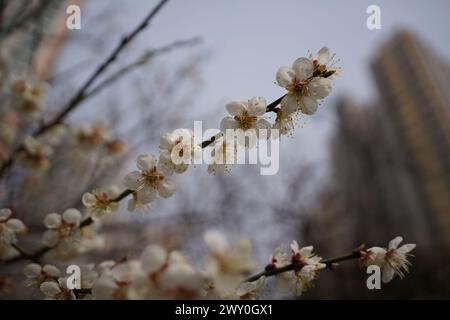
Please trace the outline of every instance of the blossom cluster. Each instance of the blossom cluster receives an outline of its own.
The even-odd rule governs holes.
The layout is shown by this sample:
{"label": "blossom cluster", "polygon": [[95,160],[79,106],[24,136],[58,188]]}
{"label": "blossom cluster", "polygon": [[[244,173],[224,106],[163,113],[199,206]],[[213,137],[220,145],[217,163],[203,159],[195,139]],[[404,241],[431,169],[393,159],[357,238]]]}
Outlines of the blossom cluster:
{"label": "blossom cluster", "polygon": [[[118,210],[120,201],[128,197],[128,210],[133,211],[139,208],[150,209],[158,198],[170,198],[177,191],[173,176],[185,173],[201,154],[205,146],[212,146],[211,156],[212,161],[208,166],[208,173],[229,172],[237,157],[237,144],[247,149],[254,148],[258,139],[280,139],[280,135],[292,135],[299,116],[314,114],[323,100],[329,95],[332,89],[332,80],[338,71],[334,66],[334,57],[325,46],[315,56],[303,57],[295,60],[291,67],[281,67],[276,74],[276,83],[287,91],[281,98],[270,104],[262,97],[253,97],[245,101],[233,101],[224,105],[228,114],[220,122],[220,134],[203,143],[197,143],[191,129],[178,129],[160,136],[159,157],[149,154],[138,155],[136,162],[137,169],[124,176],[124,192],[114,185],[84,193],[81,199],[86,211],[85,215],[77,209],[67,209],[62,214],[50,213],[44,219],[45,231],[42,238],[45,253],[49,251],[57,258],[70,259],[77,255],[102,246],[103,240],[96,232],[102,218]],[[169,298],[182,299],[223,298],[257,299],[263,295],[269,278],[273,276],[277,290],[299,296],[312,287],[320,272],[333,264],[333,259],[323,259],[313,252],[313,246],[302,247],[294,240],[287,251],[282,245],[276,248],[263,272],[250,276],[256,271],[257,263],[252,257],[250,240],[243,238],[231,242],[222,234],[216,231],[209,231],[203,236],[207,249],[201,264],[193,264],[187,256],[179,251],[170,251],[159,245],[149,245],[138,258],[90,264],[82,266],[81,287],[73,289],[56,265],[31,263],[24,268],[28,287],[38,288],[48,299],[133,299]],[[122,153],[125,145],[112,135],[104,122],[81,123],[68,130],[65,125],[56,125],[42,135],[26,137],[18,155],[24,166],[33,170],[44,171],[49,168],[54,151],[62,142],[73,144],[82,154],[97,150],[113,156]],[[358,259],[361,267],[376,265],[383,269],[383,282],[390,282],[396,274],[402,279],[410,267],[409,256],[415,245],[409,244],[398,247],[403,238],[397,237],[389,243],[388,248],[374,247],[349,255],[346,259]],[[14,105],[21,116],[35,120],[40,117],[49,86],[45,83],[30,76],[27,80],[10,79],[9,84],[14,95]],[[27,254],[17,246],[16,235],[27,230],[20,220],[12,218],[12,210],[2,209],[0,213],[0,259],[5,260],[11,251],[33,260],[35,256]],[[9,127],[0,131],[0,142],[15,140],[16,130],[13,116]],[[227,133],[231,130],[245,133],[230,139]],[[276,114],[275,120],[268,117],[271,112]]]}
{"label": "blossom cluster", "polygon": [[[203,236],[208,249],[200,266],[193,265],[181,251],[169,251],[158,245],[148,245],[137,259],[122,259],[118,261],[105,261],[97,265],[89,264],[81,268],[80,288],[70,289],[67,277],[62,277],[59,269],[51,264],[43,266],[33,263],[26,266],[24,272],[27,279],[27,287],[37,288],[49,299],[200,299],[258,299],[264,295],[268,278],[274,275],[276,288],[282,293],[290,293],[299,296],[312,287],[321,270],[329,266],[332,259],[324,260],[313,252],[313,246],[300,247],[297,241],[292,241],[289,252],[282,245],[275,249],[263,273],[247,278],[258,266],[251,256],[251,244],[247,239],[241,238],[231,243],[219,232],[212,230]],[[416,245],[408,244],[398,248],[401,237],[397,237],[389,243],[389,249],[375,247],[358,253],[360,266],[378,265],[383,267],[383,282],[390,282],[396,273],[402,279],[409,264],[408,254]]]}
{"label": "blossom cluster", "polygon": [[[281,67],[276,74],[277,83],[288,91],[281,100],[280,107],[269,108],[266,99],[262,97],[254,97],[246,101],[234,101],[227,103],[225,107],[229,115],[222,119],[220,124],[221,136],[212,142],[211,162],[208,166],[208,173],[215,173],[221,170],[228,174],[237,158],[237,146],[226,133],[230,130],[243,132],[237,138],[237,143],[247,148],[253,148],[259,138],[269,138],[271,131],[273,139],[277,139],[282,135],[287,135],[293,132],[295,119],[301,114],[310,115],[315,113],[320,102],[330,94],[332,87],[331,78],[337,74],[337,69],[331,66],[335,55],[331,55],[328,48],[325,47],[319,50],[317,57],[303,57],[294,61],[292,67]],[[170,178],[174,174],[180,174],[185,172],[195,159],[201,156],[201,146],[194,143],[194,135],[191,129],[177,129],[161,136],[159,148],[160,152],[159,160],[152,154],[143,154],[137,157],[137,170],[126,175],[124,183],[127,188],[133,191],[133,196],[128,205],[130,211],[142,206],[151,207],[156,199],[160,197],[167,198],[173,195],[176,190],[175,182]],[[111,207],[103,205],[101,199],[97,197],[96,203],[87,205],[89,207],[104,208],[102,213],[96,213],[102,215],[111,212]],[[272,125],[265,116],[270,111],[276,112],[276,119]]]}

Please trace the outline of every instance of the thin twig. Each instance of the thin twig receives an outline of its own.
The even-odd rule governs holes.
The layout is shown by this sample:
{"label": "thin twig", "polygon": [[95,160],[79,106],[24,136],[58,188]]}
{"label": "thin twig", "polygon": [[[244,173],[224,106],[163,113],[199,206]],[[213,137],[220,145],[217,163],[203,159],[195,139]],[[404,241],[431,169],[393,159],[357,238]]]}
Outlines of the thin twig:
{"label": "thin twig", "polygon": [[[251,282],[255,281],[264,276],[267,277],[274,276],[286,272],[293,271],[302,267],[297,263],[292,263],[288,265],[280,268],[266,270],[264,271],[249,277],[243,282]],[[320,261],[320,263],[326,264],[326,268],[331,268],[337,263],[348,260],[357,259],[361,257],[361,251],[364,246],[360,246],[349,253],[344,255],[326,259]]]}
{"label": "thin twig", "polygon": [[139,67],[149,62],[151,58],[161,54],[166,53],[178,48],[187,46],[191,46],[200,42],[200,38],[196,37],[191,39],[183,40],[179,40],[172,43],[163,47],[152,50],[146,52],[138,59],[130,64],[123,67],[117,71],[97,85],[86,94],[85,99],[86,99],[97,93],[117,80],[127,74]]}
{"label": "thin twig", "polygon": [[[119,55],[128,45],[139,34],[148,26],[150,22],[169,0],[161,0],[135,29],[129,34],[123,37],[122,39],[116,47],[102,64],[98,67],[81,87],[59,114],[49,122],[40,126],[32,136],[36,137],[44,133],[56,125],[60,123],[86,98],[86,94],[91,85],[96,81],[99,76],[103,74],[106,69],[117,59]],[[0,168],[0,178],[6,170],[8,168],[13,164],[16,154],[23,149],[23,144],[17,147],[9,156],[8,159],[4,162]]]}
{"label": "thin twig", "polygon": [[[25,251],[18,246],[15,248],[19,251],[20,255],[8,260],[7,260],[2,263],[9,263],[21,260],[22,259],[29,259],[34,261],[38,259],[47,252],[53,248],[45,247],[32,254],[21,254]],[[204,141],[200,144],[201,148],[205,148],[213,143],[222,137],[223,133],[220,132],[209,139]],[[115,202],[119,202],[135,192],[134,190],[126,189],[114,199],[111,201]],[[281,101],[284,96],[282,96],[268,105],[266,113],[272,111],[279,105]],[[91,217],[87,217],[79,224],[79,230],[92,224],[94,221]],[[262,273],[259,277],[263,275]]]}

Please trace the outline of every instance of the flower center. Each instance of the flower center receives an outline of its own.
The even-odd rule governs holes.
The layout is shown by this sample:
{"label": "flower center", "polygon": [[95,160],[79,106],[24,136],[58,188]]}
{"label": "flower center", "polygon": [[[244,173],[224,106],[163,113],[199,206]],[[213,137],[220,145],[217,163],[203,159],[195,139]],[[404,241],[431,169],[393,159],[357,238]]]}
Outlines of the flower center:
{"label": "flower center", "polygon": [[143,171],[142,175],[143,175],[145,182],[148,185],[155,187],[163,180],[164,180],[164,175],[157,171],[157,169],[156,167],[151,170],[147,171]]}
{"label": "flower center", "polygon": [[245,112],[241,114],[234,117],[235,120],[239,123],[239,127],[243,129],[243,130],[247,130],[255,127],[256,125],[257,120],[257,116],[251,115],[247,113],[249,112]]}
{"label": "flower center", "polygon": [[287,88],[289,92],[298,94],[302,95],[306,95],[307,93],[307,87],[308,81],[301,81],[297,79],[294,79],[290,85]]}

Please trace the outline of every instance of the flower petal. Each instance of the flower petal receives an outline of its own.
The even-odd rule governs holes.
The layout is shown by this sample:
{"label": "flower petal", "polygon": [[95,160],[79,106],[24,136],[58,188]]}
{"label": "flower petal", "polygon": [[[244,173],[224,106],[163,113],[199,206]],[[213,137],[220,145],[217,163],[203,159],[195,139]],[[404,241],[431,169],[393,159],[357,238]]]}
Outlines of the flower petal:
{"label": "flower petal", "polygon": [[124,184],[128,189],[135,190],[139,189],[139,188],[142,184],[142,176],[141,172],[137,171],[134,171],[127,174],[124,179]]}
{"label": "flower petal", "polygon": [[44,220],[44,224],[46,227],[51,229],[56,228],[60,226],[62,222],[62,218],[59,214],[55,213],[50,213],[49,215],[48,213]]}
{"label": "flower petal", "polygon": [[238,123],[232,117],[226,116],[228,117],[223,118],[220,124],[220,130],[224,133],[226,133],[226,130],[236,130],[238,127]]}
{"label": "flower petal", "polygon": [[330,60],[330,52],[328,47],[322,47],[318,52],[318,56],[317,60],[318,64],[322,65],[326,65]]}
{"label": "flower petal", "polygon": [[276,80],[279,86],[286,88],[288,88],[292,83],[295,78],[295,73],[293,69],[288,67],[280,67],[276,74]]}
{"label": "flower petal", "polygon": [[12,211],[10,209],[6,208],[0,210],[0,221],[4,221],[8,219],[9,219],[12,214]]}
{"label": "flower petal", "polygon": [[311,115],[315,113],[316,112],[318,107],[318,103],[316,99],[307,96],[303,96],[300,102],[300,111],[305,114],[307,115]]}
{"label": "flower petal", "polygon": [[389,242],[388,248],[390,249],[394,249],[398,248],[399,244],[403,241],[403,238],[399,236],[396,237],[392,240]]}
{"label": "flower petal", "polygon": [[160,138],[160,146],[159,144],[160,149],[165,150],[171,150],[174,144],[174,141],[171,133],[164,133]]}
{"label": "flower petal", "polygon": [[307,79],[311,77],[313,73],[314,68],[313,64],[310,59],[302,57],[302,58],[297,59],[293,64],[292,69],[294,70],[297,80],[302,81]]}
{"label": "flower petal", "polygon": [[149,245],[143,252],[140,259],[142,263],[142,266],[145,271],[149,273],[157,271],[166,263],[168,257],[167,252],[164,248],[158,245]]}
{"label": "flower petal", "polygon": [[167,198],[173,195],[176,190],[176,185],[174,181],[165,179],[158,185],[158,192],[161,197],[166,198]]}
{"label": "flower petal", "polygon": [[227,103],[225,106],[226,109],[231,116],[235,116],[241,114],[247,110],[247,106],[242,102],[237,101],[234,101]]}
{"label": "flower petal", "polygon": [[81,213],[76,209],[72,208],[68,209],[62,214],[62,216],[63,220],[68,223],[78,226],[81,221],[82,217]]}
{"label": "flower petal", "polygon": [[332,89],[332,84],[330,80],[326,78],[317,78],[313,80],[308,84],[309,93],[310,91],[311,96],[317,99],[323,99],[329,95],[331,93]]}
{"label": "flower petal", "polygon": [[392,268],[390,264],[385,264],[384,268],[383,266],[382,277],[382,281],[383,283],[387,283],[391,281],[393,278],[395,274],[395,272],[394,268]]}
{"label": "flower petal", "polygon": [[249,114],[253,115],[258,116],[262,115],[266,113],[267,104],[266,100],[262,97],[254,97],[248,101],[248,110]]}
{"label": "flower petal", "polygon": [[399,248],[397,250],[399,253],[404,254],[411,252],[416,246],[416,244],[405,244],[403,245]]}
{"label": "flower petal", "polygon": [[40,265],[36,263],[31,263],[26,266],[23,271],[24,271],[25,276],[28,278],[34,278],[38,277],[41,273],[42,269],[41,265]]}
{"label": "flower petal", "polygon": [[40,289],[44,294],[48,296],[53,297],[60,293],[61,293],[61,289],[58,283],[52,281],[49,281],[45,282],[40,285]]}
{"label": "flower petal", "polygon": [[156,160],[154,156],[149,154],[142,154],[144,155],[139,155],[137,159],[137,166],[139,170],[144,171],[149,171],[153,169],[156,165]]}
{"label": "flower petal", "polygon": [[157,193],[155,188],[151,187],[144,187],[137,191],[137,199],[139,203],[144,204],[150,203],[150,202],[154,201],[157,197]]}
{"label": "flower petal", "polygon": [[211,231],[206,232],[204,236],[204,240],[206,244],[212,252],[221,252],[227,249],[228,247],[228,243],[226,239],[223,234],[219,232],[214,230],[209,230]]}

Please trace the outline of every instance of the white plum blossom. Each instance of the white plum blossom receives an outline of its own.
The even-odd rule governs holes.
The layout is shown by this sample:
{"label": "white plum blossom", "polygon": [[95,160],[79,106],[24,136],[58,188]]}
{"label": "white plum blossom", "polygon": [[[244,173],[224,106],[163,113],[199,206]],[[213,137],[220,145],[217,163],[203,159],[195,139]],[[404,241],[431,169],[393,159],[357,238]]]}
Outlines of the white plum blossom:
{"label": "white plum blossom", "polygon": [[241,129],[243,133],[250,133],[249,142],[246,143],[244,135],[239,135],[238,140],[239,144],[248,147],[253,147],[256,142],[256,138],[260,136],[260,129],[267,130],[267,137],[269,137],[271,125],[263,116],[266,112],[267,107],[267,103],[265,99],[261,97],[254,97],[246,102],[244,101],[232,101],[225,106],[230,115],[223,118],[220,124],[220,129],[226,136],[227,130],[231,130],[235,131]]}
{"label": "white plum blossom", "polygon": [[45,281],[39,287],[41,292],[45,294],[47,300],[76,300],[76,297],[73,291],[67,288],[67,278],[60,278],[57,280]]}
{"label": "white plum blossom", "polygon": [[238,295],[240,299],[245,300],[255,300],[259,299],[263,291],[266,278],[264,275],[257,280],[252,282],[244,282],[240,285],[236,291],[237,296]]}
{"label": "white plum blossom", "polygon": [[18,219],[12,218],[12,210],[5,208],[0,210],[0,245],[9,245],[17,243],[17,239],[16,234],[25,232],[26,228],[22,221]]}
{"label": "white plum blossom", "polygon": [[113,200],[119,196],[120,192],[117,186],[111,186],[105,189],[97,189],[90,192],[86,192],[82,197],[82,203],[87,209],[93,219],[99,219],[106,215],[111,213],[115,211],[119,208],[119,203]]}
{"label": "white plum blossom", "polygon": [[415,244],[405,244],[400,247],[399,246],[403,239],[402,237],[398,236],[390,241],[387,248],[373,247],[361,252],[360,265],[365,266],[376,265],[382,268],[382,281],[386,283],[390,282],[396,274],[402,279],[405,277],[405,273],[407,273],[411,264],[408,260],[410,253],[416,246]]}
{"label": "white plum blossom", "polygon": [[24,269],[24,273],[27,279],[26,287],[35,287],[39,288],[42,283],[51,280],[56,280],[60,274],[60,270],[56,267],[52,265],[44,265],[43,268],[40,264],[32,263],[27,265]]}
{"label": "white plum blossom", "polygon": [[179,299],[191,299],[198,298],[204,286],[205,279],[203,274],[192,267],[184,256],[178,251],[169,252],[159,245],[150,245],[144,251],[141,256],[140,261],[142,268],[142,272],[135,277],[133,283],[130,287],[129,294],[132,299],[166,298]]}
{"label": "white plum blossom", "polygon": [[[316,112],[319,102],[330,94],[332,87],[330,79],[324,76],[324,72],[316,72],[322,65],[308,58],[303,57],[294,61],[292,67],[281,67],[276,74],[276,78],[278,85],[285,88],[288,92],[286,96],[282,100],[281,105],[281,109],[285,118],[289,115],[298,111],[308,115],[312,115]],[[319,56],[320,62],[325,62],[327,59],[327,49],[321,48]]]}
{"label": "white plum blossom", "polygon": [[274,251],[270,258],[270,264],[265,268],[276,269],[281,268],[290,264],[291,262],[291,258],[282,245],[279,245]]}
{"label": "white plum blossom", "polygon": [[90,151],[102,145],[106,142],[111,140],[111,135],[108,128],[106,122],[102,121],[98,121],[94,123],[81,122],[76,125],[72,128],[72,133],[74,137],[76,145],[80,147],[81,149],[86,151]]}
{"label": "white plum blossom", "polygon": [[222,298],[230,298],[234,297],[236,289],[249,273],[255,269],[255,262],[250,259],[251,247],[251,243],[247,239],[241,238],[237,239],[234,243],[230,245],[224,235],[217,231],[211,230],[204,235],[204,240],[209,250],[209,254],[205,256],[204,262],[206,274],[212,281],[214,287],[214,291]]}
{"label": "white plum blossom", "polygon": [[177,129],[172,132],[162,135],[160,139],[160,154],[159,163],[162,168],[170,172],[174,172],[179,174],[185,172],[188,168],[189,164],[193,164],[195,160],[201,157],[202,148],[197,144],[195,144],[193,131],[189,129]]}
{"label": "white plum blossom", "polygon": [[39,117],[46,99],[50,86],[47,82],[42,81],[38,79],[33,76],[30,76],[25,79],[19,79],[13,80],[11,85],[11,89],[16,98],[15,105],[21,113],[33,119],[35,119]]}
{"label": "white plum blossom", "polygon": [[62,215],[55,213],[51,213],[46,216],[44,220],[44,225],[49,229],[44,233],[42,241],[47,246],[52,247],[56,246],[61,239],[69,238],[70,239],[78,228],[80,224],[82,218],[81,214],[78,210],[71,208],[73,209],[67,209]]}
{"label": "white plum blossom", "polygon": [[99,266],[101,273],[100,277],[94,281],[92,288],[92,293],[95,299],[99,299],[103,300],[108,299],[117,299],[119,300],[128,299],[128,292],[129,286],[132,282],[135,275],[142,272],[140,263],[136,260],[132,260],[130,261],[125,261],[119,262],[109,261],[105,262]]}
{"label": "white plum blossom", "polygon": [[44,171],[48,168],[50,163],[49,159],[53,154],[53,150],[50,146],[43,143],[36,139],[31,136],[27,136],[24,141],[24,148],[19,155],[22,162],[26,167],[35,170]]}
{"label": "white plum blossom", "polygon": [[137,195],[137,199],[139,203],[146,204],[152,202],[158,198],[158,196],[165,198],[172,196],[176,189],[176,185],[172,180],[168,179],[169,173],[157,166],[157,162],[154,156],[146,154],[144,155],[140,155],[137,159],[137,166],[140,171],[134,171],[126,175],[124,185],[131,190],[136,191]]}
{"label": "white plum blossom", "polygon": [[[308,289],[313,286],[313,282],[318,276],[320,270],[327,266],[319,261],[323,259],[313,254],[313,247],[311,246],[300,248],[296,240],[291,243],[291,253],[292,251],[291,261],[294,265],[293,271],[285,272],[277,275],[277,287],[283,291],[290,291],[297,296],[299,296]],[[278,268],[286,266],[286,254],[281,251],[280,246],[276,251],[272,258],[272,262],[270,266]]]}
{"label": "white plum blossom", "polygon": [[391,281],[396,273],[403,280],[405,272],[409,272],[409,267],[411,264],[408,260],[408,256],[411,256],[410,252],[416,247],[416,244],[405,244],[400,247],[397,246],[402,242],[403,238],[399,236],[389,242],[388,248],[386,254],[386,263],[383,268],[383,275],[382,280],[386,283]]}

